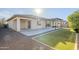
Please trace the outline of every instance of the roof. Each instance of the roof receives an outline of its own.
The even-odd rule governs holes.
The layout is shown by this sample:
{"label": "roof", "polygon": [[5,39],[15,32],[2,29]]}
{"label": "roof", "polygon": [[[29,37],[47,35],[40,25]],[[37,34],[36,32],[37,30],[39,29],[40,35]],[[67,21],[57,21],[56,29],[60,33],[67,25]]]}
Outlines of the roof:
{"label": "roof", "polygon": [[64,19],[57,18],[53,18],[50,20],[62,20]]}
{"label": "roof", "polygon": [[32,15],[14,15],[8,19],[7,20],[7,21],[11,20],[16,17],[21,17],[34,19],[36,20],[38,18],[41,20],[47,20],[51,21],[60,20],[64,20],[59,18],[55,18],[47,19],[49,18],[40,17]]}
{"label": "roof", "polygon": [[42,17],[40,17],[32,15],[14,15],[8,19],[6,20],[8,21],[16,17],[22,17],[26,18],[37,19],[38,18],[44,20],[49,20],[49,19]]}

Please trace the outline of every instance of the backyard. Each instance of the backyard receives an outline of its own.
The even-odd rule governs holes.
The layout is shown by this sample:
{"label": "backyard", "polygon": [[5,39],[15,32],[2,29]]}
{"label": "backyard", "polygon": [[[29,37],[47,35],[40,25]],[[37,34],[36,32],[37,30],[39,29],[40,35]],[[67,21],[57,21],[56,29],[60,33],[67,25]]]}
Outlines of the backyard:
{"label": "backyard", "polygon": [[35,40],[37,40],[48,45],[50,48],[51,46],[53,50],[54,47],[56,50],[74,50],[75,42],[75,33],[69,31],[69,29],[62,29],[52,32],[48,33],[48,34],[36,37]]}

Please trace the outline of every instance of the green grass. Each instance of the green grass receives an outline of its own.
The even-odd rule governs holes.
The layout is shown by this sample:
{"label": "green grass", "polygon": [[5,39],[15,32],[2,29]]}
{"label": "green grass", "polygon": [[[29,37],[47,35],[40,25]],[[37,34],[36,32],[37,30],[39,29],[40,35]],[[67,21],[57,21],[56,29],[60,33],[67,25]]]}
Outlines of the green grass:
{"label": "green grass", "polygon": [[52,47],[53,48],[57,49],[58,50],[73,50],[74,48],[75,43],[74,45],[75,41],[75,33],[71,32],[67,29],[60,29],[60,30],[53,32],[47,34],[42,36],[37,37],[36,39]]}

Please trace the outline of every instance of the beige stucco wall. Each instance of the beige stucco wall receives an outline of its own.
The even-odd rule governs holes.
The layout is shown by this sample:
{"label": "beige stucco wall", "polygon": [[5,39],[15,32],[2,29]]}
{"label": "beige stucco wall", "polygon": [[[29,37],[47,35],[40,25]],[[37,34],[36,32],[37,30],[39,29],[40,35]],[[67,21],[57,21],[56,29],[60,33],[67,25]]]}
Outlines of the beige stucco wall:
{"label": "beige stucco wall", "polygon": [[31,29],[34,29],[45,28],[45,21],[43,20],[39,20],[40,24],[39,26],[38,22],[37,24],[38,20],[31,20]]}
{"label": "beige stucco wall", "polygon": [[9,28],[14,29],[12,30],[17,30],[16,24],[17,26],[16,20],[13,19],[13,20],[8,21]]}

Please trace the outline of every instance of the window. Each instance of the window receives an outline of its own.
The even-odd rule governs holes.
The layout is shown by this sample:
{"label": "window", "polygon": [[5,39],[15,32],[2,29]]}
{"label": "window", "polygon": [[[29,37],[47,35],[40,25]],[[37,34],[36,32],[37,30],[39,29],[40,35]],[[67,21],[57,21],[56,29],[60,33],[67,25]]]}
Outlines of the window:
{"label": "window", "polygon": [[37,20],[37,24],[40,25],[41,25],[41,21],[39,20]]}

